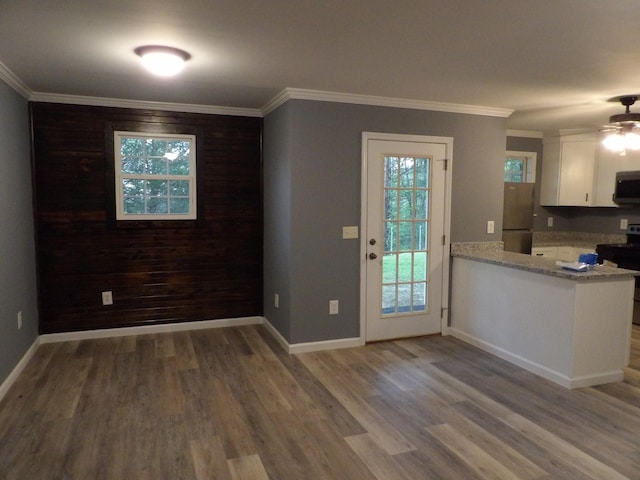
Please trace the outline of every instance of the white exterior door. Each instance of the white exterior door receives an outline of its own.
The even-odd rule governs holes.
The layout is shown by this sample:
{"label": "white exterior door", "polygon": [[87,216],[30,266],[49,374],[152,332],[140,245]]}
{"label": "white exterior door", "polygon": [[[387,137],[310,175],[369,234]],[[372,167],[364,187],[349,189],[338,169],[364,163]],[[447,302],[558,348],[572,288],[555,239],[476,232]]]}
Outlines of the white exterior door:
{"label": "white exterior door", "polygon": [[443,328],[443,311],[447,308],[448,276],[449,183],[447,165],[449,161],[453,141],[449,138],[363,133],[363,209],[362,266],[361,285],[363,312],[361,326],[366,341],[440,333]]}

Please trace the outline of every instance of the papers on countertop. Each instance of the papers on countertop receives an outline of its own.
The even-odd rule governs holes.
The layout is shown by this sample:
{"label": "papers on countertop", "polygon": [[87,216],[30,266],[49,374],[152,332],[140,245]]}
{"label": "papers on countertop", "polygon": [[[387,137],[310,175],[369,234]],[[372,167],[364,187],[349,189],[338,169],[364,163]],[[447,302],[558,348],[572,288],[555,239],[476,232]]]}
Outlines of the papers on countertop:
{"label": "papers on countertop", "polygon": [[578,272],[586,272],[594,268],[595,265],[582,262],[568,262],[556,261],[555,264],[560,267],[567,270]]}

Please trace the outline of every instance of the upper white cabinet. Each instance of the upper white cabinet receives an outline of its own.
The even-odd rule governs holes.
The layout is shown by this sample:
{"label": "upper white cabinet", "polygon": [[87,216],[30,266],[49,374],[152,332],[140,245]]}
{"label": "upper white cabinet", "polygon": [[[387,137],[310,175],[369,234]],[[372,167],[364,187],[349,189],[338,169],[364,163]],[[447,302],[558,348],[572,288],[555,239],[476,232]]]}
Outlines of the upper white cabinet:
{"label": "upper white cabinet", "polygon": [[594,174],[596,167],[596,134],[575,134],[546,139],[544,143],[540,203],[544,206],[593,206],[593,196]]}

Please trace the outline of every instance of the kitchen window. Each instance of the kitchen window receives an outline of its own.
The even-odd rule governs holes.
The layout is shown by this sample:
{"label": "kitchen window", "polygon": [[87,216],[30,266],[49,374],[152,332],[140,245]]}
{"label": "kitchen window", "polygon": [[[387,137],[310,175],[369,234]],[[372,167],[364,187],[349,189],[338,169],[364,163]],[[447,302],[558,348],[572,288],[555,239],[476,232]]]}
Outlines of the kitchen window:
{"label": "kitchen window", "polygon": [[524,152],[510,151],[506,153],[504,168],[504,182],[529,183],[535,183],[536,160],[537,154],[534,152]]}
{"label": "kitchen window", "polygon": [[191,220],[197,218],[196,193],[196,139],[194,135],[176,134],[154,134],[126,131],[114,131],[114,151],[116,220]]}

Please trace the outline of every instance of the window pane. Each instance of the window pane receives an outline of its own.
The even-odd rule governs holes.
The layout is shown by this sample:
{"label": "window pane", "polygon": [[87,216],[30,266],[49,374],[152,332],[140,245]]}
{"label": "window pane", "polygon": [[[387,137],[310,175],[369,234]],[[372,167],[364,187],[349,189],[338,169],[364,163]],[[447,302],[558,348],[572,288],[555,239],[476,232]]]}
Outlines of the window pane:
{"label": "window pane", "polygon": [[417,283],[413,284],[413,303],[412,301],[414,311],[422,311],[426,310],[426,291],[427,287],[426,283]]}
{"label": "window pane", "polygon": [[169,181],[169,192],[170,196],[189,196],[189,182],[180,180],[181,181],[175,180],[171,180],[173,181]]}
{"label": "window pane", "polygon": [[384,218],[387,219],[394,220],[398,218],[398,190],[394,189],[385,190],[385,207]]}
{"label": "window pane", "polygon": [[428,236],[427,234],[428,222],[414,222],[414,250],[427,250],[427,240]]}
{"label": "window pane", "polygon": [[415,193],[416,197],[415,216],[416,219],[426,219],[428,218],[427,214],[428,210],[428,190],[417,190]]}
{"label": "window pane", "polygon": [[410,312],[412,308],[412,294],[411,296],[412,284],[398,284],[398,312],[401,313],[406,312]]}
{"label": "window pane", "polygon": [[504,175],[504,182],[524,182],[525,178],[526,168],[526,159],[524,158],[510,157],[505,160]]}
{"label": "window pane", "polygon": [[124,210],[125,214],[129,214],[133,215],[138,214],[143,214],[145,206],[143,197],[124,197]]}
{"label": "window pane", "polygon": [[166,153],[168,148],[167,141],[163,140],[156,139],[152,139],[147,144],[147,155],[164,157],[165,153]]}
{"label": "window pane", "polygon": [[140,180],[124,178],[123,181],[123,191],[125,196],[144,196],[144,180]]}
{"label": "window pane", "polygon": [[147,201],[146,209],[145,213],[154,214],[164,214],[168,213],[168,201],[167,197],[150,197]]}
{"label": "window pane", "polygon": [[400,159],[400,187],[414,188],[414,159],[410,157],[404,157]]}
{"label": "window pane", "polygon": [[428,188],[429,184],[429,159],[422,158],[415,159],[416,165],[415,169],[416,185],[417,188]]}
{"label": "window pane", "polygon": [[396,313],[396,288],[395,284],[393,285],[386,285],[382,287],[382,313],[387,314]]}
{"label": "window pane", "polygon": [[398,282],[410,282],[412,279],[412,255],[409,251],[409,253],[403,253],[398,255]]}
{"label": "window pane", "polygon": [[165,175],[168,173],[167,160],[163,158],[149,158],[147,162],[147,173],[151,175]]}
{"label": "window pane", "polygon": [[415,252],[413,259],[413,281],[426,281],[426,270],[427,256],[426,252]]}
{"label": "window pane", "polygon": [[397,262],[397,255],[393,254],[385,253],[383,257],[383,261],[382,265],[383,269],[382,275],[383,279],[382,278],[383,283],[391,283],[396,282]]}
{"label": "window pane", "polygon": [[413,235],[412,237],[413,229],[413,222],[399,222],[399,251],[408,251],[412,250],[413,246]]}
{"label": "window pane", "polygon": [[169,175],[189,175],[190,171],[189,170],[189,159],[179,158],[178,159],[169,161]]}
{"label": "window pane", "polygon": [[398,179],[399,157],[385,157],[385,187],[396,188],[398,185]]}
{"label": "window pane", "polygon": [[169,200],[170,212],[168,213],[177,214],[187,214],[189,211],[189,198],[170,198]]}
{"label": "window pane", "polygon": [[385,226],[384,251],[388,252],[398,251],[398,222],[385,222]]}
{"label": "window pane", "polygon": [[400,197],[399,216],[400,219],[410,219],[414,218],[414,194],[413,190],[399,190]]}
{"label": "window pane", "polygon": [[168,191],[167,189],[168,185],[168,181],[164,180],[146,180],[146,195],[151,196],[168,196]]}
{"label": "window pane", "polygon": [[143,139],[137,138],[122,138],[121,144],[121,148],[122,156],[128,156],[139,157],[144,155],[144,143]]}

